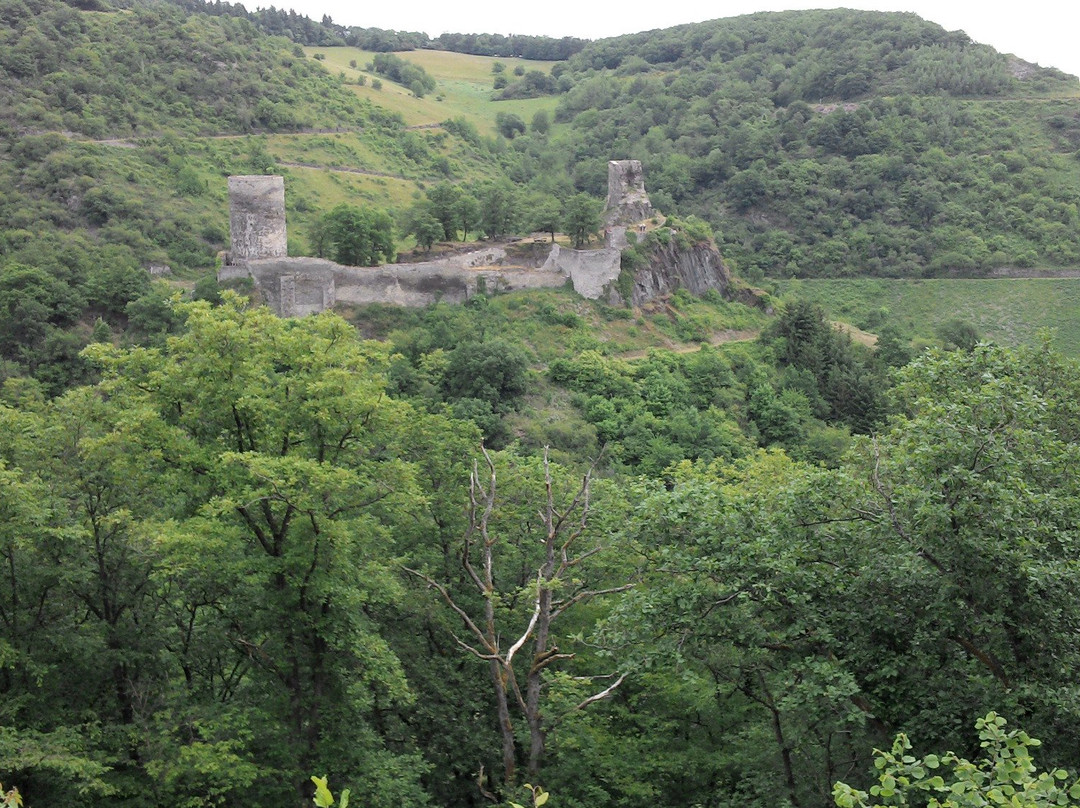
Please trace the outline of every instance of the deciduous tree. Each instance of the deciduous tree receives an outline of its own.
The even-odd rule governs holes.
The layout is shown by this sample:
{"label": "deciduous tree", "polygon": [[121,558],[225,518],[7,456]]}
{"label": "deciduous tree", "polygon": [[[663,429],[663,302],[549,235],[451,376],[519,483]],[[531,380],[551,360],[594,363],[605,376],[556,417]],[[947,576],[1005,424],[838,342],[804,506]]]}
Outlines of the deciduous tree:
{"label": "deciduous tree", "polygon": [[[579,486],[562,500],[556,474],[545,453],[541,467],[542,496],[526,500],[532,505],[539,498],[538,522],[517,525],[524,535],[508,535],[515,519],[503,521],[505,504],[497,505],[495,460],[483,449],[483,464],[475,464],[470,488],[468,526],[462,539],[460,559],[466,575],[463,592],[421,570],[408,570],[437,590],[464,627],[464,637],[455,637],[463,650],[486,663],[495,697],[496,721],[502,738],[502,779],[504,788],[512,788],[517,782],[519,743],[511,713],[519,713],[528,728],[529,738],[526,768],[532,782],[541,775],[551,718],[546,713],[543,686],[544,676],[575,655],[560,648],[554,624],[568,611],[597,597],[626,591],[632,584],[595,588],[585,562],[603,550],[600,538],[588,536],[592,469],[585,474]],[[625,679],[625,674],[611,673],[604,686],[571,708],[578,711],[611,695]],[[516,585],[508,589],[503,575],[522,564]],[[480,609],[472,607],[478,594]]]}
{"label": "deciduous tree", "polygon": [[601,226],[600,204],[594,198],[582,193],[573,196],[565,203],[563,225],[565,231],[571,238],[574,247],[579,249],[587,244]]}
{"label": "deciduous tree", "polygon": [[393,259],[394,253],[393,224],[388,214],[383,211],[374,211],[343,204],[326,214],[316,231],[319,236],[326,239],[332,246],[330,252],[336,262],[349,266],[373,266]]}

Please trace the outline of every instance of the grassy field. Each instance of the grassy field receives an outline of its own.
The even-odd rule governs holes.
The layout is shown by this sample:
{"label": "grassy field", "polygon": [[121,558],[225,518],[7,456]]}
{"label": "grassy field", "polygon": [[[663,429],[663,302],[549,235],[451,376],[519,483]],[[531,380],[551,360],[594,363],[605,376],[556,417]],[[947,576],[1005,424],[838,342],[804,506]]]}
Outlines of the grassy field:
{"label": "grassy field", "polygon": [[[482,134],[495,135],[495,118],[498,112],[515,113],[528,123],[536,111],[543,109],[554,113],[556,97],[492,102],[492,65],[498,61],[506,65],[506,78],[514,80],[513,69],[520,64],[525,70],[549,71],[554,63],[511,58],[487,57],[441,51],[421,50],[396,54],[402,59],[424,68],[437,82],[437,90],[418,99],[406,88],[383,78],[381,90],[374,89],[371,84],[379,76],[364,69],[375,53],[348,47],[308,47],[304,52],[311,58],[317,53],[326,57],[319,62],[331,73],[342,74],[359,96],[401,115],[408,126],[420,126],[438,123],[452,117],[463,117],[473,123]],[[366,83],[362,86],[355,83],[363,75]],[[357,68],[350,67],[354,60]]]}
{"label": "grassy field", "polygon": [[1054,329],[1056,347],[1069,355],[1080,356],[1080,279],[943,279],[921,280],[865,279],[781,281],[776,284],[776,292],[780,297],[799,296],[820,303],[833,318],[873,332],[883,323],[890,322],[914,337],[933,340],[935,327],[951,320],[961,320],[972,324],[983,338],[1009,345],[1032,343],[1041,328]]}

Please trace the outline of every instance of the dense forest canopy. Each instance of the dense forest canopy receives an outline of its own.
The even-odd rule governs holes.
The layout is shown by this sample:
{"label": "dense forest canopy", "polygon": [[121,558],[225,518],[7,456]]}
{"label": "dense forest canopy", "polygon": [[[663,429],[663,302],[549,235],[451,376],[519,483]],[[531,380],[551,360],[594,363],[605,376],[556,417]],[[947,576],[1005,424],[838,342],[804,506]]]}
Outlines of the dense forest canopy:
{"label": "dense forest canopy", "polygon": [[[297,805],[314,772],[326,772],[373,805],[480,805],[485,791],[512,799],[526,774],[571,806],[618,806],[644,798],[667,805],[827,805],[836,779],[864,789],[872,782],[870,752],[903,729],[931,748],[975,754],[968,726],[990,708],[1021,716],[1051,761],[1075,769],[1075,560],[1078,366],[1047,347],[929,352],[898,373],[890,418],[830,467],[755,448],[748,418],[758,418],[762,432],[799,398],[763,392],[771,375],[748,355],[654,356],[635,371],[591,356],[557,371],[585,395],[619,390],[618,408],[669,406],[668,421],[686,420],[687,402],[729,420],[724,450],[664,466],[626,452],[635,434],[668,440],[653,428],[631,427],[581,487],[589,452],[559,452],[559,463],[516,443],[481,460],[478,430],[426,393],[395,393],[402,372],[384,344],[358,341],[353,328],[333,314],[286,322],[228,295],[222,305],[186,304],[176,312],[183,325],[158,349],[90,348],[103,380],[47,401],[32,381],[8,379],[0,408],[6,439],[0,446],[0,558],[3,562],[0,776],[18,785],[31,805]],[[809,367],[839,349],[815,341],[811,309],[791,313],[771,349]],[[487,363],[476,344],[451,353],[431,351],[422,367],[468,381]],[[428,319],[431,338],[455,324]]]}
{"label": "dense forest canopy", "polygon": [[[611,38],[590,43],[568,63],[570,71],[628,68],[627,73],[642,64],[736,78],[750,82],[762,76],[775,85],[773,99],[781,105],[797,99],[809,102],[860,98],[869,93],[892,95],[903,93],[969,95],[991,95],[1018,86],[1005,56],[984,45],[975,44],[963,32],[947,32],[940,26],[909,13],[842,10],[761,13]],[[1039,77],[1043,81],[1064,81],[1066,75],[1048,70]]]}
{"label": "dense forest canopy", "polygon": [[313,46],[329,46],[346,45],[377,52],[406,51],[424,48],[487,56],[514,57],[537,60],[564,60],[583,48],[588,40],[574,37],[557,38],[542,36],[477,33],[464,34],[447,32],[433,38],[423,32],[389,30],[372,27],[346,26],[335,23],[325,14],[319,22],[292,10],[278,9],[273,6],[247,11],[243,4],[208,0],[167,0],[189,11],[213,15],[243,18],[252,21],[263,33],[285,36],[298,43]]}

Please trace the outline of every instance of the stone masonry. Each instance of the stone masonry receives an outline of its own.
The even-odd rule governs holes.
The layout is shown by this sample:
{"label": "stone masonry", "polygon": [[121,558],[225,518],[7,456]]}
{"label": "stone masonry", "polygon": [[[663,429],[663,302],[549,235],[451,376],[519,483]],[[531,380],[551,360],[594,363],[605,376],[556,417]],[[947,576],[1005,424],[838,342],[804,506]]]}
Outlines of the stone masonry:
{"label": "stone masonry", "polygon": [[652,217],[653,209],[644,185],[643,169],[639,160],[622,160],[608,162],[608,193],[605,209],[605,224],[611,226],[636,224]]}
{"label": "stone masonry", "polygon": [[228,181],[230,216],[231,250],[227,264],[240,265],[250,260],[285,257],[287,253],[284,183],[283,176],[248,175],[244,176],[229,176]]}

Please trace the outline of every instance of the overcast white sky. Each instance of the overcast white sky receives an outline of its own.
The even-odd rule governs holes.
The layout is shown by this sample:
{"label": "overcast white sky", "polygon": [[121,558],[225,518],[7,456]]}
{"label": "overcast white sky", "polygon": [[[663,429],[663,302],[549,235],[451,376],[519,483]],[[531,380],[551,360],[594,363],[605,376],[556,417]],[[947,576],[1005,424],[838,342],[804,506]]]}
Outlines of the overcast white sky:
{"label": "overcast white sky", "polygon": [[356,0],[276,0],[272,3],[244,0],[248,8],[275,6],[295,10],[318,20],[326,13],[338,24],[425,32],[432,36],[447,32],[470,33],[533,34],[555,36],[575,36],[592,39],[762,11],[838,7],[913,12],[950,30],[963,30],[975,40],[1036,63],[1080,75],[1080,4],[1075,0],[981,0],[910,0],[830,3],[793,0],[670,0],[663,2],[617,4],[590,0],[391,0],[361,3]]}

